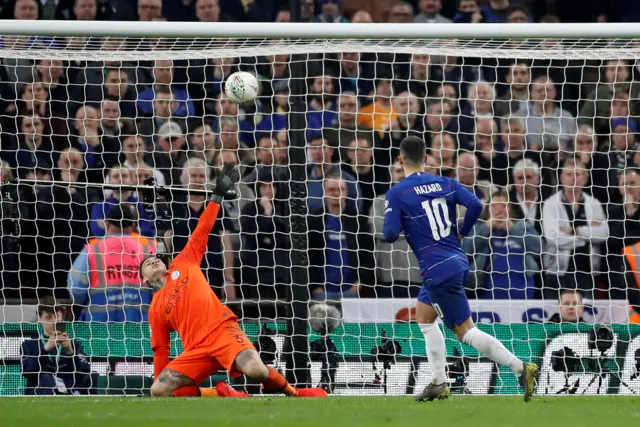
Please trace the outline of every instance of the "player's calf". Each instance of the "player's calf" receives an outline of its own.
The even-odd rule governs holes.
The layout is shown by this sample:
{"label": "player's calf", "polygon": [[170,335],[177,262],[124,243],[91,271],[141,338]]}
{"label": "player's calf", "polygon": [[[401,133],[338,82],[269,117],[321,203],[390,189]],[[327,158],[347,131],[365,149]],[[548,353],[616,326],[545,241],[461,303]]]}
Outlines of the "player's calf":
{"label": "player's calf", "polygon": [[261,383],[265,381],[269,378],[269,370],[262,361],[257,351],[252,349],[248,349],[240,352],[235,359],[235,363],[236,369],[248,377]]}
{"label": "player's calf", "polygon": [[150,391],[152,396],[159,397],[166,397],[173,396],[175,391],[181,388],[191,386],[195,387],[194,381],[192,379],[181,373],[170,369],[164,369],[152,385]]}

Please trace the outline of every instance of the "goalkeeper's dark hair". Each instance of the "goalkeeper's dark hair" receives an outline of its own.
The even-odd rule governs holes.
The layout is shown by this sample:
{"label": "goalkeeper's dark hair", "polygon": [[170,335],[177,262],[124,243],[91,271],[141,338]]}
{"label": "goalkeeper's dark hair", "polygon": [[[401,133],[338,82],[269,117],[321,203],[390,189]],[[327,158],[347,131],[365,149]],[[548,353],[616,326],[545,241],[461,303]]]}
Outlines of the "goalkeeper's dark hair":
{"label": "goalkeeper's dark hair", "polygon": [[417,165],[423,164],[426,154],[426,144],[424,140],[418,137],[414,136],[408,136],[401,141],[400,148],[400,153],[403,158],[403,161],[410,164]]}

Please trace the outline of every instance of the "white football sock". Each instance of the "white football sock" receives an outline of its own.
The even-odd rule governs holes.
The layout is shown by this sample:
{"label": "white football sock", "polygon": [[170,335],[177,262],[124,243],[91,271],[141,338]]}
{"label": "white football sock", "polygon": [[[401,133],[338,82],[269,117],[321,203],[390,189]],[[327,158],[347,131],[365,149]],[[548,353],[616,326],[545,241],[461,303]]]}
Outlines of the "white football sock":
{"label": "white football sock", "polygon": [[444,337],[436,321],[435,323],[421,324],[419,325],[425,339],[427,355],[432,374],[432,383],[439,384],[446,382],[446,376],[445,372],[446,364],[446,349]]}
{"label": "white football sock", "polygon": [[493,361],[501,365],[509,367],[513,372],[519,375],[523,372],[524,367],[522,361],[520,360],[513,354],[498,340],[494,337],[482,331],[475,326],[464,335],[462,341],[471,346]]}

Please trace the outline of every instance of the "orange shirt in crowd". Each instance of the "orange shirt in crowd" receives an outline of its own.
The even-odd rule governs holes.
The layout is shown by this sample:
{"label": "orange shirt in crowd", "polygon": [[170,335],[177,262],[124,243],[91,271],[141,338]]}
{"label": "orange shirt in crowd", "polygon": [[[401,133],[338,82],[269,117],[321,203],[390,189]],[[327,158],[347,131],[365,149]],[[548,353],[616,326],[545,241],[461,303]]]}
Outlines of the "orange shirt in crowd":
{"label": "orange shirt in crowd", "polygon": [[391,127],[391,123],[397,119],[397,115],[393,109],[394,108],[385,107],[378,103],[374,102],[360,109],[358,117],[358,122],[380,132],[386,131]]}

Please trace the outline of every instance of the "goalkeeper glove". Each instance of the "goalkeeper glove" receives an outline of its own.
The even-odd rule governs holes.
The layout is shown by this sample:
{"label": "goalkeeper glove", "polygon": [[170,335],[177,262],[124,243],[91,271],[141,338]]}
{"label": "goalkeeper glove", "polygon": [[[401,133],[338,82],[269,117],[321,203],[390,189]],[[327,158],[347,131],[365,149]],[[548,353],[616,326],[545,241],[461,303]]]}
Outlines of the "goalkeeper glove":
{"label": "goalkeeper glove", "polygon": [[240,179],[240,175],[238,170],[233,164],[227,164],[215,171],[215,187],[213,191],[214,195],[210,199],[219,204],[221,203],[223,198],[235,197],[236,194],[234,190],[235,185]]}

